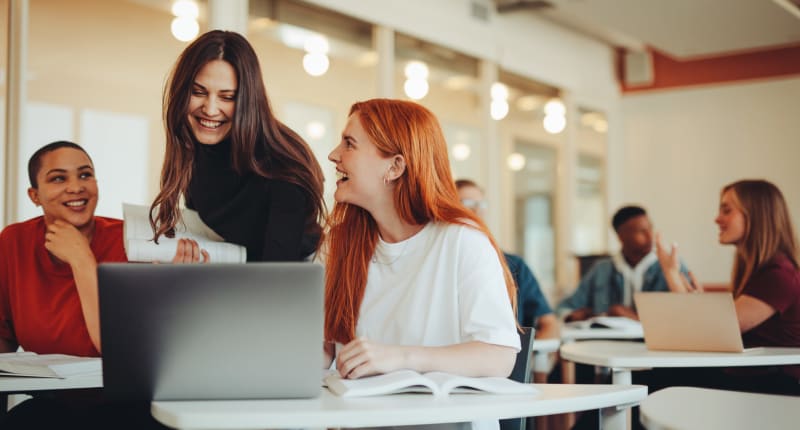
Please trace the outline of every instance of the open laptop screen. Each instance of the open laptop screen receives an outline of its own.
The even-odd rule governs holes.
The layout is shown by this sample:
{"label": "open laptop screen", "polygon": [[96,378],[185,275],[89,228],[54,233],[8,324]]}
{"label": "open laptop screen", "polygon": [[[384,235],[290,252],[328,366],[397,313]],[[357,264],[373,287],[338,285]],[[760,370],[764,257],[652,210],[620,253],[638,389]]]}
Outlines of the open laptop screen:
{"label": "open laptop screen", "polygon": [[104,387],[110,397],[146,400],[254,399],[315,397],[320,394],[320,371],[323,361],[323,266],[312,263],[252,263],[235,264],[156,265],[150,264],[100,264],[98,271]]}

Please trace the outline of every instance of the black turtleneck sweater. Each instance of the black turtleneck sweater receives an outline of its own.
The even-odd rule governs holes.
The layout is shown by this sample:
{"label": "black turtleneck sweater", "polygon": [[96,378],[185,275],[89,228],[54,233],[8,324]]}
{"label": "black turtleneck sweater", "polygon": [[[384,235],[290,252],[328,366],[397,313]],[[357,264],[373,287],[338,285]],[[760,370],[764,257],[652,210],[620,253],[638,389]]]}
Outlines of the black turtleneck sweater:
{"label": "black turtleneck sweater", "polygon": [[215,145],[206,145],[195,143],[195,158],[192,176],[186,195],[186,206],[197,211],[204,222],[227,241],[245,246],[247,250],[247,261],[300,261],[313,252],[319,236],[317,225],[305,226],[311,208],[306,195],[300,186],[281,180],[265,178],[251,172],[240,177],[233,169],[231,159],[231,142],[227,139]]}

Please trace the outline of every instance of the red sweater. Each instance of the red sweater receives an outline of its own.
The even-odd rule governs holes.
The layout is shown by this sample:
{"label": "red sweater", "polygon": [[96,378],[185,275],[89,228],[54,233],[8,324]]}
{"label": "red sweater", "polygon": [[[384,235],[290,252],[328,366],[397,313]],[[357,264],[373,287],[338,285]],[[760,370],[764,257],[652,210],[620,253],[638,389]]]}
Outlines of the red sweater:
{"label": "red sweater", "polygon": [[[7,226],[0,234],[0,337],[20,345],[26,350],[41,353],[60,353],[84,356],[99,356],[89,337],[70,265],[60,262],[54,262],[44,245],[45,223],[42,216],[27,221]],[[90,247],[98,263],[105,262],[127,262],[123,244],[123,224],[121,220],[95,216],[95,231]]]}

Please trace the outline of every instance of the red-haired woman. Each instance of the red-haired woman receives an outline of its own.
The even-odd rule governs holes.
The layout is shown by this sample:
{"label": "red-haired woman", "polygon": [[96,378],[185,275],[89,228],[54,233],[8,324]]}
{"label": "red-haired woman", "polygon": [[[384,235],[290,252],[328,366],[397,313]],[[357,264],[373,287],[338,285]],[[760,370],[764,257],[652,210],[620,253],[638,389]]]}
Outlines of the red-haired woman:
{"label": "red-haired woman", "polygon": [[[719,243],[736,246],[731,282],[740,329],[745,347],[770,346],[800,347],[800,276],[797,239],[785,199],[779,189],[771,183],[763,180],[741,180],[725,186],[721,192],[718,216],[715,220],[719,227]],[[785,366],[751,370],[728,370],[721,383],[748,390],[778,393],[800,394],[800,366]],[[657,235],[657,252],[671,291],[679,292],[693,291],[694,286],[677,272],[677,249],[666,250]]]}
{"label": "red-haired woman", "polygon": [[[461,205],[450,170],[445,139],[435,115],[418,104],[399,100],[375,99],[353,104],[340,144],[328,156],[335,163],[338,177],[334,208],[330,217],[327,248],[325,333],[327,340],[337,344],[336,367],[343,377],[354,378],[401,369],[447,372],[471,376],[508,376],[520,346],[514,315],[515,286],[497,245],[481,220]],[[326,351],[331,358],[335,349],[330,344]]]}

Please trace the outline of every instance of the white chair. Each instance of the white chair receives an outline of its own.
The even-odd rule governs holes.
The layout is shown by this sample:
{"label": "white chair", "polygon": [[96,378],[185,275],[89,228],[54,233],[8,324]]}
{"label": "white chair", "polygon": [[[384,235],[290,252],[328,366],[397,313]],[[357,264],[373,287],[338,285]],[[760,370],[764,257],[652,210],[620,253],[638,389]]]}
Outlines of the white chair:
{"label": "white chair", "polygon": [[760,429],[783,429],[796,428],[800,422],[800,397],[763,394],[689,387],[670,387],[651,394],[640,404],[640,421],[648,430],[666,429],[675,430],[694,429],[713,430]]}

